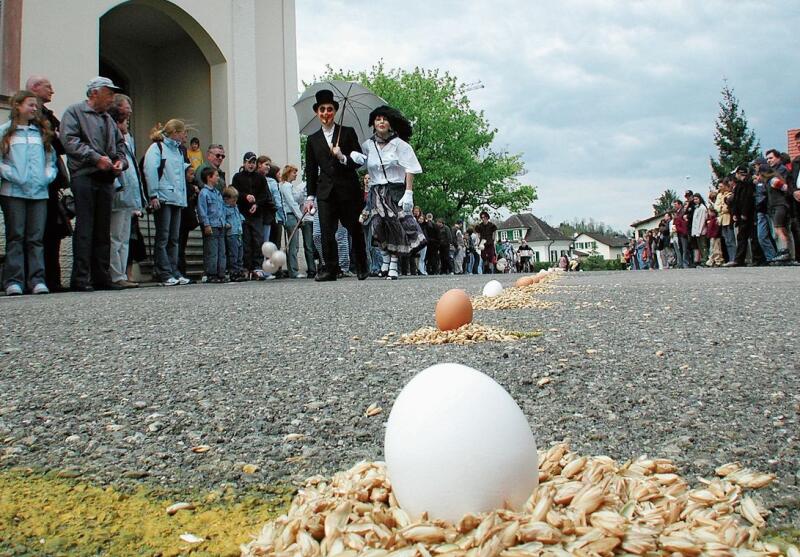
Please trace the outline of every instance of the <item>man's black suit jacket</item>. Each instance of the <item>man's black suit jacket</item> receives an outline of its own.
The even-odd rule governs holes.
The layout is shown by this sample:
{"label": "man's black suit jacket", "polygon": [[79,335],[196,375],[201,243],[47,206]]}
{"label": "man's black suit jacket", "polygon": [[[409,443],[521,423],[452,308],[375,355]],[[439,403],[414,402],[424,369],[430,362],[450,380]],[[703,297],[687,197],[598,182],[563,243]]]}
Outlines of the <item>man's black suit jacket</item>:
{"label": "man's black suit jacket", "polygon": [[349,154],[353,151],[362,152],[355,131],[352,127],[335,125],[333,137],[334,146],[338,137],[340,150],[347,156],[347,164],[343,165],[332,155],[322,129],[309,136],[306,147],[306,170],[307,192],[309,196],[316,196],[318,200],[328,200],[332,196],[338,200],[363,200],[362,192],[356,171],[359,166],[350,159]]}

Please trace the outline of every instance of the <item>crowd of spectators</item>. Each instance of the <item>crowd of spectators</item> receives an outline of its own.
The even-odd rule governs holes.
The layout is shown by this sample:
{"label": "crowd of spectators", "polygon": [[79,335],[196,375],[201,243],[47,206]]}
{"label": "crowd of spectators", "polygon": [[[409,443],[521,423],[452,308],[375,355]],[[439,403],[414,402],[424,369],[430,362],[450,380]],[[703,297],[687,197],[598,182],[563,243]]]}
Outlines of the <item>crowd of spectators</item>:
{"label": "crowd of spectators", "polygon": [[[624,258],[629,268],[634,270],[649,269],[724,267],[775,265],[800,265],[800,190],[796,187],[800,168],[800,157],[791,158],[775,149],[771,149],[748,165],[739,166],[709,191],[707,201],[699,192],[685,191],[684,200],[674,200],[672,209],[664,215],[658,227],[631,241],[624,251]],[[800,131],[794,138],[800,142]]]}
{"label": "crowd of spectators", "polygon": [[[178,118],[153,126],[148,147],[138,149],[128,128],[134,106],[110,79],[96,76],[86,86],[86,99],[67,107],[60,121],[47,106],[53,95],[53,86],[45,76],[31,76],[24,89],[11,99],[11,120],[0,129],[2,186],[0,194],[6,233],[6,251],[2,285],[7,295],[43,294],[65,290],[61,276],[61,241],[72,236],[73,258],[69,290],[85,292],[136,288],[133,263],[153,260],[153,280],[166,287],[194,283],[187,275],[187,248],[191,231],[200,228],[203,239],[203,283],[313,277],[322,262],[319,217],[314,211],[304,211],[305,185],[297,182],[299,169],[291,165],[277,166],[268,156],[245,152],[238,170],[229,182],[222,168],[226,155],[223,144],[212,143],[203,153],[198,137],[189,138],[190,127]],[[518,255],[508,244],[495,245],[496,226],[485,211],[476,224],[465,229],[462,221],[450,224],[415,206],[413,210],[426,241],[399,261],[399,274],[416,275],[491,273],[529,265],[530,255],[522,247]],[[267,272],[261,246],[267,240],[286,250],[287,259],[283,269]],[[351,276],[351,237],[342,225],[336,235],[342,276]],[[381,256],[373,247],[369,250],[371,275],[380,275]],[[297,262],[301,235],[307,271],[302,273]],[[142,233],[142,219],[154,224],[155,240]]]}

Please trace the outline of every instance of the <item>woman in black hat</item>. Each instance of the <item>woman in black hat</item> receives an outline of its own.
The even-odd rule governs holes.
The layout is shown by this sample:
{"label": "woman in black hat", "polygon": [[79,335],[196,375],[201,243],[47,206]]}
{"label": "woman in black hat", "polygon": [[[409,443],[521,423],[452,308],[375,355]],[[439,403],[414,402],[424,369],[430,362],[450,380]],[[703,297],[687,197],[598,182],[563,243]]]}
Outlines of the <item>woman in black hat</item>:
{"label": "woman in black hat", "polygon": [[399,255],[407,254],[425,242],[425,237],[412,213],[413,205],[413,175],[421,173],[422,169],[411,146],[407,142],[412,133],[411,123],[397,110],[385,105],[374,110],[369,117],[369,124],[375,131],[374,135],[362,144],[363,153],[354,152],[349,155],[356,162],[365,165],[369,174],[370,189],[368,194],[367,215],[364,224],[370,227],[374,244],[381,249],[382,258],[381,275],[393,280],[398,279],[398,263]]}

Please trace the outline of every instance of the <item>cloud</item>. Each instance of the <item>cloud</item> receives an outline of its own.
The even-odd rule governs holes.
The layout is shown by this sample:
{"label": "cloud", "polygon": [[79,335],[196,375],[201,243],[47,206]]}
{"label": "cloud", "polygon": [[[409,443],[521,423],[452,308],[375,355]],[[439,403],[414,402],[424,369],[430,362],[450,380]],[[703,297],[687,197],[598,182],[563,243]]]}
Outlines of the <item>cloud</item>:
{"label": "cloud", "polygon": [[322,2],[296,0],[299,78],[307,81],[324,72],[325,65],[357,70],[368,69],[382,58],[388,68],[440,68],[467,83],[480,80],[486,87],[469,93],[473,107],[482,110],[497,132],[495,147],[522,154],[529,173],[523,179],[537,186],[540,195],[532,210],[555,221],[591,217],[620,228],[650,213],[653,200],[667,187],[683,189],[684,176],[691,175],[694,188],[704,191],[710,180],[708,156],[715,153],[713,134],[724,77],[728,79],[763,147],[786,148],[786,129],[800,126],[797,103],[800,80],[794,34],[800,26],[800,14],[792,1],[756,2],[650,0],[619,2],[608,0],[566,0],[543,3],[521,0],[465,1],[376,3],[363,0]]}

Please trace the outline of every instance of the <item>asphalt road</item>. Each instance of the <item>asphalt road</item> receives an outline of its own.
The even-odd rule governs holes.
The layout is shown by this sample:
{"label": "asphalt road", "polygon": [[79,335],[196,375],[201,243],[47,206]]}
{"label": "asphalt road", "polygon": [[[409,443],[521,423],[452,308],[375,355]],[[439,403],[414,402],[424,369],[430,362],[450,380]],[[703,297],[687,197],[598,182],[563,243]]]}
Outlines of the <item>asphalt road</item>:
{"label": "asphalt road", "polygon": [[[511,343],[487,343],[470,346],[395,346],[380,339],[433,324],[433,308],[441,293],[456,286],[478,295],[486,277],[426,277],[395,281],[350,279],[324,284],[303,280],[177,287],[0,299],[0,468],[23,466],[62,471],[104,484],[147,482],[177,488],[264,487],[346,468],[361,459],[381,459],[385,420],[400,389],[417,371],[447,360],[467,364],[492,376],[512,394],[527,416],[540,448],[569,437],[574,449],[586,454],[606,454],[622,461],[644,454],[674,459],[687,477],[711,476],[715,467],[733,460],[778,475],[778,481],[761,493],[773,513],[770,524],[800,524],[800,385],[796,331],[800,322],[800,268],[748,268],[568,274],[541,297],[555,304],[544,310],[477,311],[474,322],[516,330],[542,330],[542,336]],[[376,417],[363,416],[372,402],[384,408]],[[498,278],[509,287],[517,276],[506,274]],[[245,463],[259,467],[254,474],[241,471]]]}

